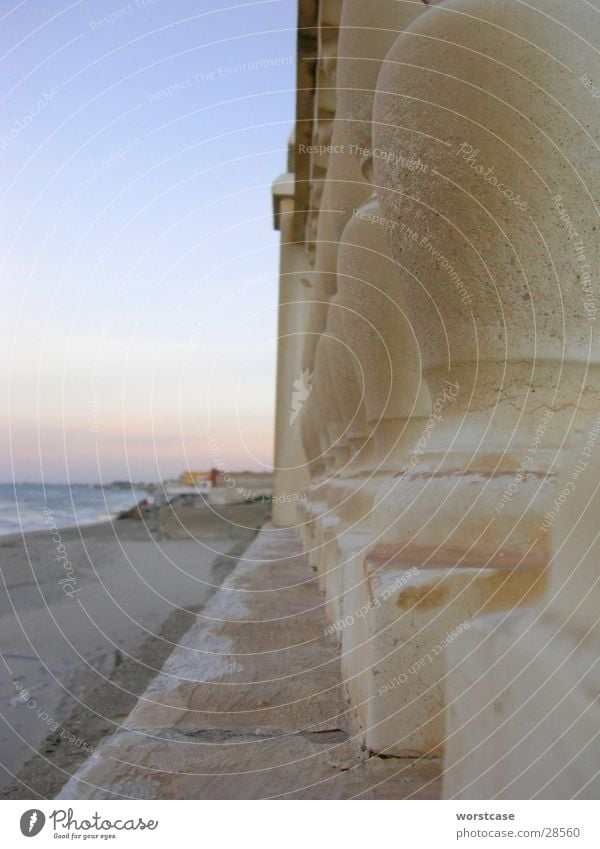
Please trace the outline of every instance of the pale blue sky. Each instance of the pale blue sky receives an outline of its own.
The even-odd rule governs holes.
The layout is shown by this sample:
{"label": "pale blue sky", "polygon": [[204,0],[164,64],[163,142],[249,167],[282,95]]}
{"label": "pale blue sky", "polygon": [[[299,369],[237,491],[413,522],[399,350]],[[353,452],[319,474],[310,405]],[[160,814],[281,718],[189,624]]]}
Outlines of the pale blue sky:
{"label": "pale blue sky", "polygon": [[[39,480],[157,479],[172,476],[187,465],[203,469],[218,460],[231,468],[269,466],[272,461],[278,238],[272,227],[270,183],[285,168],[287,139],[294,119],[296,0],[236,4],[187,0],[134,0],[130,3],[53,0],[0,1],[2,39],[0,69],[0,153],[2,157],[2,342],[3,439],[0,479]],[[208,436],[217,441],[221,457],[210,457]]]}

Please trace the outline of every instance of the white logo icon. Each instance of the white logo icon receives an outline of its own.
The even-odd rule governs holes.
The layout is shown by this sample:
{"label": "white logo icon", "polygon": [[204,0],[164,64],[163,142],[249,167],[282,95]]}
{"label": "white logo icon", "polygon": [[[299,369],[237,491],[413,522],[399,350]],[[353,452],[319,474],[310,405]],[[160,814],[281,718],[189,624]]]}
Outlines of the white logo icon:
{"label": "white logo icon", "polygon": [[312,390],[312,386],[310,384],[311,376],[308,369],[302,372],[299,379],[293,382],[293,390],[291,403],[290,426],[293,425],[301,411],[304,403],[308,398]]}

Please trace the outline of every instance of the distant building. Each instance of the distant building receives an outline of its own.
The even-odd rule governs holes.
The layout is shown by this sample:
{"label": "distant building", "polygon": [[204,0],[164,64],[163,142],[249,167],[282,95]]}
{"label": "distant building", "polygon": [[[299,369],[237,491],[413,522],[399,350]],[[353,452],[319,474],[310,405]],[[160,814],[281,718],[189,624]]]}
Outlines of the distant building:
{"label": "distant building", "polygon": [[164,485],[164,489],[167,496],[186,495],[194,496],[199,495],[208,497],[212,488],[214,475],[212,471],[194,471],[188,470],[181,473],[179,477],[176,481],[165,481]]}
{"label": "distant building", "polygon": [[196,491],[200,493],[209,493],[214,481],[214,470],[206,471],[189,471],[189,470],[179,475],[179,483],[183,486],[195,488]]}

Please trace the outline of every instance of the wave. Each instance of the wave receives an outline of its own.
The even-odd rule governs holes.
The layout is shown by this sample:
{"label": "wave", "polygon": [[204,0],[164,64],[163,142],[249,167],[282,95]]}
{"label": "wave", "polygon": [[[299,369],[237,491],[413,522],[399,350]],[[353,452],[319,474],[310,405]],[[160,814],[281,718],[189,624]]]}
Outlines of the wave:
{"label": "wave", "polygon": [[64,486],[60,485],[16,484],[0,484],[0,535],[29,532],[46,528],[48,516],[52,517],[57,527],[64,528],[92,524],[109,520],[122,511],[130,508],[143,499],[153,500],[148,493],[138,490],[116,490],[96,488],[83,485]]}

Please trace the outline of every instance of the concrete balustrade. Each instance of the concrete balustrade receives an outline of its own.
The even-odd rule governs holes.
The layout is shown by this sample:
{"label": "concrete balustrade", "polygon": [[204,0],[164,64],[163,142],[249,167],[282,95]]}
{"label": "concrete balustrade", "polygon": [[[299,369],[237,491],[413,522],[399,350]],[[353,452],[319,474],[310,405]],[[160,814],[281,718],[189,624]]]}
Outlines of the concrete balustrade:
{"label": "concrete balustrade", "polygon": [[[352,464],[358,474],[341,474],[329,488],[328,503],[333,514],[319,517],[319,569],[331,615],[347,622],[342,635],[343,671],[350,690],[367,694],[365,699],[357,697],[357,709],[366,732],[365,741],[370,748],[371,694],[375,687],[374,659],[378,654],[379,608],[372,609],[375,636],[364,634],[363,623],[353,614],[353,604],[360,608],[370,606],[365,556],[372,544],[372,516],[376,494],[385,479],[402,473],[403,463],[421,429],[420,421],[429,411],[428,390],[421,379],[418,348],[406,312],[396,266],[389,249],[389,227],[380,211],[373,187],[371,110],[379,67],[399,31],[425,9],[421,6],[383,2],[372,9],[363,3],[346,2],[343,8],[338,47],[336,121],[344,130],[343,154],[351,153],[370,187],[369,196],[356,204],[339,240],[336,301],[339,305],[344,337],[351,342],[356,386],[363,387],[365,415],[369,431],[368,452],[362,451]],[[391,596],[386,599],[386,609],[395,604]]]}
{"label": "concrete balustrade", "polygon": [[[290,362],[311,376],[311,390],[296,437],[306,460],[307,502],[291,507],[286,521],[298,521],[311,565],[318,570],[331,627],[339,639],[343,674],[369,750],[396,756],[431,754],[447,758],[446,795],[464,798],[574,792],[591,778],[591,756],[563,780],[552,776],[562,744],[547,756],[535,722],[543,707],[529,684],[549,676],[553,656],[565,659],[584,623],[553,639],[556,655],[544,649],[557,625],[574,617],[565,586],[579,598],[591,587],[592,557],[577,548],[585,578],[569,581],[567,561],[557,556],[585,504],[570,494],[578,440],[600,409],[600,358],[594,273],[599,266],[598,225],[600,115],[590,88],[600,76],[600,24],[594,4],[571,5],[557,0],[493,3],[482,0],[447,0],[435,3],[348,0],[313,4],[315,55],[307,56],[315,87],[304,86],[296,135],[312,139],[312,151],[295,146],[295,170],[311,180],[296,179],[293,240],[303,294],[302,319],[287,317],[282,325],[302,329],[303,341],[280,351],[280,374],[290,374]],[[528,749],[517,748],[519,701],[530,697],[537,710],[525,727],[541,766],[524,769]],[[573,689],[560,720],[590,703],[572,673],[557,675]],[[569,506],[554,530],[553,504],[566,487]],[[591,664],[598,639],[593,628],[579,664]],[[506,647],[508,661],[498,667],[498,686],[486,671]],[[579,746],[592,731],[586,718],[570,736]],[[519,668],[535,661],[539,649],[542,659],[530,681]],[[504,724],[487,742],[498,716]]]}
{"label": "concrete balustrade", "polygon": [[447,696],[450,707],[446,717],[446,756],[444,790],[448,798],[486,798],[597,799],[600,789],[598,766],[600,755],[598,690],[600,683],[598,668],[599,619],[597,602],[600,549],[597,518],[600,507],[600,457],[593,447],[600,429],[600,419],[597,413],[570,453],[557,487],[557,505],[560,509],[549,532],[552,555],[547,594],[529,611],[480,616],[466,633],[449,648],[447,660]]}
{"label": "concrete balustrade", "polygon": [[[374,114],[376,144],[393,158],[374,162],[385,210],[392,220],[409,223],[415,242],[406,230],[394,233],[392,245],[397,260],[405,262],[414,275],[406,279],[406,297],[423,354],[424,372],[433,400],[447,398],[446,387],[456,386],[457,397],[433,432],[417,474],[407,480],[412,508],[402,516],[402,534],[424,546],[446,542],[468,551],[490,519],[483,541],[487,552],[516,547],[525,555],[542,517],[565,438],[586,420],[599,403],[598,349],[590,344],[590,322],[572,240],[566,237],[553,199],[560,194],[567,209],[581,221],[581,237],[592,263],[598,251],[592,231],[595,208],[589,189],[598,183],[585,164],[586,133],[555,100],[561,97],[569,72],[550,54],[533,45],[524,52],[522,41],[509,34],[499,35],[501,25],[525,34],[541,16],[532,9],[453,1],[431,10],[398,39],[383,69]],[[544,438],[511,500],[495,510],[540,428]],[[540,25],[537,38],[552,45],[557,25],[548,20]],[[590,175],[586,185],[573,176],[578,165]],[[423,522],[423,510],[435,512],[436,522]],[[427,172],[407,165],[417,160],[427,166]]]}

